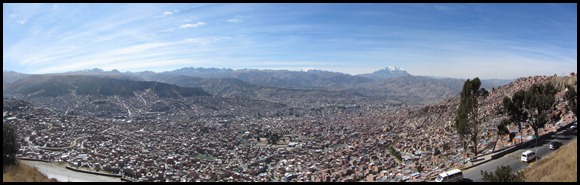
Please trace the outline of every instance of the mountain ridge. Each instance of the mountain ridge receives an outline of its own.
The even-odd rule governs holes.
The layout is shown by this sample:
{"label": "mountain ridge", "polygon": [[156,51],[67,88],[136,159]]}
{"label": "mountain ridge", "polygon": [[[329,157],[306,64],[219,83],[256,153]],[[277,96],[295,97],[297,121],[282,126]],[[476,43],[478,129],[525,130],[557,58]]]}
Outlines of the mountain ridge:
{"label": "mountain ridge", "polygon": [[405,70],[396,66],[389,66],[382,69],[375,71],[371,73],[368,73],[356,75],[357,76],[361,76],[376,79],[383,79],[400,77],[409,76],[413,76],[410,74]]}
{"label": "mountain ridge", "polygon": [[[185,87],[193,87],[200,88],[215,95],[226,97],[250,98],[269,101],[293,102],[296,93],[306,96],[316,96],[312,101],[327,99],[321,102],[332,102],[332,99],[340,99],[340,102],[350,102],[348,96],[352,96],[354,100],[386,99],[403,104],[409,103],[414,104],[437,101],[458,94],[463,84],[464,79],[437,79],[429,77],[411,75],[405,70],[395,66],[389,66],[375,72],[375,77],[368,77],[337,72],[318,70],[307,70],[299,71],[277,70],[241,69],[236,70],[225,68],[201,68],[188,67],[159,73],[150,71],[134,72],[121,72],[117,70],[105,71],[98,68],[61,73],[45,74],[45,76],[72,75],[85,75],[139,81],[155,81]],[[509,80],[503,81],[490,81],[482,80],[482,87],[488,89],[509,83]],[[27,74],[4,71],[4,76],[8,76],[11,81],[26,77]],[[394,73],[401,75],[396,77],[386,77]],[[4,91],[9,84],[5,81],[3,85]],[[324,96],[330,94],[333,98]]]}
{"label": "mountain ridge", "polygon": [[111,96],[115,95],[124,96],[134,96],[134,91],[143,91],[149,88],[160,97],[203,96],[212,96],[200,88],[187,88],[154,81],[135,81],[131,80],[114,78],[103,76],[75,75],[33,75],[20,79],[7,85],[3,92],[9,95],[14,94],[46,96],[53,97],[72,93],[82,95],[96,95]]}

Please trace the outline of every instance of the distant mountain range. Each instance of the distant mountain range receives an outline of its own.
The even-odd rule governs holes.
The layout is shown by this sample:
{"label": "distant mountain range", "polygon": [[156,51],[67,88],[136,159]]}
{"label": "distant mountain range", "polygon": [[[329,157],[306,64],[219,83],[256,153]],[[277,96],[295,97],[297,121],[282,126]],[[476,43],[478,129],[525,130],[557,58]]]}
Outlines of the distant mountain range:
{"label": "distant mountain range", "polygon": [[370,78],[375,79],[384,79],[400,77],[411,76],[407,71],[396,66],[388,66],[383,69],[376,71],[372,73],[362,74],[356,76],[358,76]]}
{"label": "distant mountain range", "polygon": [[140,76],[148,80],[154,80],[165,83],[186,87],[199,87],[217,96],[229,98],[246,98],[276,102],[280,102],[288,104],[296,104],[302,102],[339,103],[343,104],[348,103],[355,103],[358,101],[364,101],[368,98],[359,93],[328,89],[293,88],[258,85],[234,78],[205,78],[189,76],[156,73]]}
{"label": "distant mountain range", "polygon": [[[273,70],[210,68],[197,68],[189,67],[158,73],[149,71],[133,72],[105,71],[97,68],[56,74],[32,75],[8,71],[3,71],[3,92],[8,93],[36,93],[53,96],[69,92],[76,88],[76,93],[82,93],[110,95],[131,95],[133,91],[141,91],[148,88],[155,88],[160,96],[169,96],[206,95],[210,93],[217,96],[232,98],[248,98],[275,102],[294,103],[298,101],[305,102],[330,103],[348,103],[362,101],[384,100],[398,104],[422,104],[428,102],[435,102],[459,94],[465,79],[444,78],[440,79],[431,77],[413,76],[405,70],[395,66],[389,66],[372,73],[353,75],[343,73],[319,70],[290,71],[286,70]],[[482,80],[482,86],[487,89],[500,86],[508,83],[512,80]],[[104,84],[113,84],[106,89],[96,90],[108,86]],[[20,82],[16,80],[33,77]],[[78,75],[71,78],[65,76]],[[46,92],[38,92],[44,88]],[[93,77],[81,77],[79,75]]]}
{"label": "distant mountain range", "polygon": [[6,85],[3,91],[5,95],[20,94],[24,95],[47,96],[53,97],[71,94],[83,95],[122,96],[134,96],[134,91],[143,91],[150,88],[157,96],[170,98],[177,97],[202,96],[208,96],[212,95],[199,88],[183,87],[152,81],[137,81],[122,79],[99,76],[77,75],[31,75]]}
{"label": "distant mountain range", "polygon": [[30,76],[30,74],[26,74],[12,71],[8,71],[4,70],[3,73],[3,85],[13,82],[22,78],[24,78]]}
{"label": "distant mountain range", "polygon": [[[339,88],[344,87],[350,84],[369,82],[373,81],[372,79],[349,75],[350,74],[318,70],[295,71],[281,70],[267,70],[245,69],[231,70],[233,69],[203,68],[183,68],[176,70],[159,73],[161,74],[180,75],[207,78],[234,78],[242,80],[252,84],[270,86],[288,88],[316,88],[320,89],[335,88]],[[141,76],[138,72],[137,76]]]}

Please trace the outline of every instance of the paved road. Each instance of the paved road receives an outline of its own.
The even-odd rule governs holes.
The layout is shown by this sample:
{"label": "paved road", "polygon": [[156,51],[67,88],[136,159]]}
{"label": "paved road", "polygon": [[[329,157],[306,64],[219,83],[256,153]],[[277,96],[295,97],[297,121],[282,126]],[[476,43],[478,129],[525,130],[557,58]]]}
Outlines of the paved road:
{"label": "paved road", "polygon": [[[483,182],[483,179],[480,173],[480,170],[491,172],[495,170],[498,166],[505,165],[509,165],[513,171],[518,171],[523,169],[528,166],[533,165],[534,162],[528,163],[521,162],[520,157],[521,153],[527,150],[537,151],[536,150],[533,145],[529,146],[521,149],[497,159],[488,162],[464,171],[464,182]],[[577,130],[570,130],[569,128],[553,135],[553,137],[543,140],[538,140],[537,156],[540,159],[554,151],[548,149],[548,143],[555,140],[561,142],[565,145],[570,142],[576,139],[577,135]]]}
{"label": "paved road", "polygon": [[66,169],[65,165],[61,165],[56,163],[48,163],[36,161],[30,161],[22,160],[20,161],[30,166],[36,167],[38,170],[49,178],[54,178],[61,182],[122,182],[120,178],[116,177],[111,177],[91,174],[78,172]]}
{"label": "paved road", "polygon": [[[86,135],[82,135],[82,136],[76,138],[71,142],[70,146],[64,147],[41,147],[38,149],[45,150],[64,150],[77,146],[77,140],[82,138],[86,138],[87,137]],[[35,146],[34,144],[33,146]],[[36,147],[38,147],[37,145]]]}

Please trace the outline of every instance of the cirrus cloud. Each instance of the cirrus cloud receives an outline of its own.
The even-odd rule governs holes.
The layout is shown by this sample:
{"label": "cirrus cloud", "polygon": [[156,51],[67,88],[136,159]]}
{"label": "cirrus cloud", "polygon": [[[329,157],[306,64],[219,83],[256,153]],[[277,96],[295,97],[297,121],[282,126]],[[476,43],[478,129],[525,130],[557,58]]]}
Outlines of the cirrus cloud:
{"label": "cirrus cloud", "polygon": [[207,24],[203,22],[198,22],[194,24],[182,24],[178,27],[183,28],[194,28],[199,27]]}

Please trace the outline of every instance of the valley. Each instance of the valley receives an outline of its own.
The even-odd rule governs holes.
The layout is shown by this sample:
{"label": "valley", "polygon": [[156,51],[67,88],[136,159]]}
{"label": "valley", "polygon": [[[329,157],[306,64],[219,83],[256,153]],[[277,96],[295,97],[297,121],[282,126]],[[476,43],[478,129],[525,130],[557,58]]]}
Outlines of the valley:
{"label": "valley", "polygon": [[[429,180],[445,170],[461,166],[469,155],[461,146],[453,124],[459,101],[457,96],[439,94],[432,96],[449,97],[435,103],[403,103],[408,101],[395,97],[325,89],[308,89],[255,85],[241,80],[202,78],[178,76],[174,84],[189,84],[182,87],[159,82],[153,86],[136,86],[134,82],[123,79],[91,75],[74,78],[61,74],[38,79],[24,79],[5,85],[4,106],[5,120],[19,126],[18,132],[30,140],[22,143],[20,156],[24,158],[67,163],[71,166],[117,174],[132,181],[419,181]],[[556,77],[536,76],[518,79],[505,86],[496,87],[482,103],[484,113],[490,118],[482,124],[482,145],[478,147],[482,154],[511,145],[497,138],[494,129],[501,118],[498,107],[503,96],[538,83],[572,80],[576,77]],[[401,159],[392,156],[385,150],[391,146],[401,153]],[[83,84],[106,83],[81,89],[78,78]],[[558,127],[559,121],[547,124],[546,131]],[[226,89],[232,84],[238,84],[236,89]],[[431,95],[425,93],[422,98],[429,99]],[[240,91],[244,96],[232,95]],[[107,84],[120,84],[110,88]],[[200,87],[192,92],[191,87]]]}

